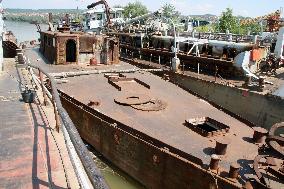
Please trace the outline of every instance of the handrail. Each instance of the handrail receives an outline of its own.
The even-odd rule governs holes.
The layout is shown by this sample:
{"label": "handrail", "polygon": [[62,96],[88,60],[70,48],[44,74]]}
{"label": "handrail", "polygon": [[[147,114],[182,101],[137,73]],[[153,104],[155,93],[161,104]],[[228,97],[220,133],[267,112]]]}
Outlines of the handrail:
{"label": "handrail", "polygon": [[[62,121],[62,126],[61,128],[64,134],[66,130],[74,147],[90,180],[92,184],[95,189],[109,189],[109,187],[106,182],[100,171],[97,167],[94,161],[85,145],[80,136],[76,128],[68,114],[62,105],[59,94],[57,90],[56,83],[53,77],[48,73],[44,70],[38,66],[34,65],[30,63],[29,59],[25,58],[27,67],[31,67],[32,68],[37,69],[44,74],[49,79],[51,86],[51,92],[54,105],[55,105],[59,115]],[[75,171],[76,175],[79,181],[80,182],[82,182],[82,179],[78,174],[80,171],[78,166],[74,166],[74,162],[71,163],[73,164]],[[69,156],[71,156],[69,147],[67,145]],[[80,183],[82,187],[84,187],[82,183]],[[64,135],[65,139],[68,137]]]}

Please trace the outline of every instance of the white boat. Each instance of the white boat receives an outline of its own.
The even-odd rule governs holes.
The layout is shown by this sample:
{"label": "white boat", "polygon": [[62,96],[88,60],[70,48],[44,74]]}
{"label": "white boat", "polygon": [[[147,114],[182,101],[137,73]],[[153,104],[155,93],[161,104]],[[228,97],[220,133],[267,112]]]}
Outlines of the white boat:
{"label": "white boat", "polygon": [[[86,23],[85,23],[87,31],[88,30],[97,30],[103,27],[106,22],[107,18],[104,8],[93,8],[95,9],[91,9],[83,13],[85,17]],[[124,22],[123,14],[122,13],[124,9],[122,8],[111,8],[110,11],[110,19],[112,23],[120,23]]]}

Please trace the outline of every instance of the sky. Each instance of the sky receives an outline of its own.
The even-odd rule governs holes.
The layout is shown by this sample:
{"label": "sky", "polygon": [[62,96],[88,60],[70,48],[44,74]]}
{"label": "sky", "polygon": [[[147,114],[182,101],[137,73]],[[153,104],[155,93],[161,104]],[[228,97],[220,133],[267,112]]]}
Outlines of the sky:
{"label": "sky", "polygon": [[[232,8],[235,15],[249,16],[252,17],[260,16],[268,14],[274,12],[281,7],[284,7],[284,0],[140,0],[143,4],[147,6],[150,11],[154,11],[159,9],[163,5],[166,3],[174,4],[178,11],[179,11],[184,15],[192,15],[205,14],[209,13],[211,14],[220,15],[222,11],[226,9],[227,7]],[[69,9],[69,8],[76,9],[78,5],[79,9],[86,9],[87,5],[97,1],[98,0],[3,0],[2,2],[4,8],[18,8],[41,9],[49,9],[58,8],[60,9],[64,8]],[[129,2],[134,2],[137,0],[106,0],[111,5],[109,6],[120,5],[124,6]]]}

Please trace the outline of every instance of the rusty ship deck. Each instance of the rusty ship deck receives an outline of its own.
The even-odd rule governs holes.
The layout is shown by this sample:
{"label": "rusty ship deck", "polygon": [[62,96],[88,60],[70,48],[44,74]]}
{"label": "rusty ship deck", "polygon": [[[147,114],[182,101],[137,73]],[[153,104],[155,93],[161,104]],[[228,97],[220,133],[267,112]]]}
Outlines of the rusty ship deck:
{"label": "rusty ship deck", "polygon": [[[109,160],[121,169],[149,188],[242,188],[248,178],[256,178],[252,167],[253,161],[259,152],[259,145],[254,143],[252,139],[254,131],[250,126],[231,116],[198,97],[191,94],[171,83],[149,72],[143,72],[125,73],[119,77],[113,74],[114,79],[109,79],[109,75],[103,74],[96,74],[67,77],[63,83],[59,81],[58,86],[64,107],[70,115],[83,139],[92,145]],[[136,68],[122,61],[119,65],[105,65],[92,67],[75,65],[54,66],[46,64],[36,50],[27,50],[26,55],[30,58],[32,63],[41,66],[50,73],[75,72],[90,70],[121,70]],[[229,132],[216,132],[212,137],[205,137],[187,125],[186,120],[201,118],[207,117],[217,121],[229,127]],[[128,100],[148,98],[157,99],[165,106],[157,111],[144,111],[136,109],[128,105],[122,105],[115,101]],[[221,159],[217,173],[212,170],[208,169],[211,157],[215,152],[216,141],[223,142],[228,143],[226,155],[220,155]],[[233,163],[238,163],[240,167],[240,177],[232,180],[228,175],[230,167]],[[276,188],[284,187],[284,183],[269,178],[270,185]],[[149,107],[143,105],[141,109]]]}
{"label": "rusty ship deck", "polygon": [[176,84],[186,90],[204,99],[213,105],[233,113],[247,123],[263,127],[269,130],[274,124],[284,121],[283,113],[284,111],[283,89],[284,85],[284,67],[277,69],[277,75],[265,75],[265,81],[268,81],[261,89],[258,82],[251,82],[251,84],[247,86],[243,78],[223,78],[218,76],[216,77],[203,70],[198,74],[196,70],[189,70],[181,71],[177,73],[170,71],[169,66],[164,65],[135,58],[127,57],[123,57],[122,59],[131,64],[140,67],[140,68],[155,69],[159,68],[164,70],[163,72],[156,74],[162,77],[166,76],[171,82]]}
{"label": "rusty ship deck", "polygon": [[[0,75],[0,108],[1,106],[0,115],[1,120],[0,127],[0,188],[7,188],[11,189],[22,188],[79,188],[79,184],[65,143],[65,139],[62,133],[57,133],[53,131],[54,121],[53,111],[51,107],[42,106],[39,100],[32,104],[24,103],[21,99],[22,86],[19,84],[19,80],[30,87],[30,79],[26,69],[16,66],[15,59],[4,59],[4,70]],[[39,99],[43,98],[39,94]]]}

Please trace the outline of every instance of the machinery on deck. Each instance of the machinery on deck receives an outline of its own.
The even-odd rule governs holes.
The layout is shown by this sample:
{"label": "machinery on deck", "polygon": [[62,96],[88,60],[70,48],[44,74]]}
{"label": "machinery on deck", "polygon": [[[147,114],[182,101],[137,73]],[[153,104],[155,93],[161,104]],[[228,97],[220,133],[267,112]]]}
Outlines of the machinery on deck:
{"label": "machinery on deck", "polygon": [[[135,30],[134,27],[128,28],[129,27],[132,23],[136,23],[138,22],[140,27],[140,21],[144,20],[150,17],[155,17],[158,13],[159,15],[160,11],[157,11],[152,13],[148,13],[144,15],[131,19],[127,20],[122,19],[122,14],[123,8],[110,8],[108,4],[105,0],[101,0],[92,4],[86,7],[91,11],[91,9],[93,13],[95,13],[91,19],[88,24],[90,25],[94,25],[93,27],[89,26],[90,29],[95,29],[100,28],[101,30],[110,31],[126,31],[126,32]],[[94,8],[99,5],[104,5],[105,9],[104,10],[104,14],[102,14],[102,10],[99,10],[95,11]],[[91,14],[87,10],[86,14]],[[98,24],[93,24],[90,22],[95,22]],[[98,21],[103,22],[101,23],[97,23]],[[145,26],[144,29],[145,31]]]}
{"label": "machinery on deck", "polygon": [[[283,62],[283,32],[281,29],[278,33],[274,32],[273,33],[276,38],[273,45],[271,41],[265,45],[264,41],[273,31],[279,30],[279,22],[272,22],[280,19],[280,11],[261,17],[251,20],[242,21],[241,24],[252,22],[263,19],[267,20],[268,30],[270,33],[265,36],[241,35],[236,35],[228,33],[222,34],[218,34],[210,33],[204,34],[193,32],[190,34],[179,36],[175,30],[175,26],[170,27],[161,14],[161,11],[151,13],[119,23],[110,23],[109,7],[106,1],[99,1],[88,6],[88,8],[93,8],[102,3],[106,8],[105,10],[107,19],[104,25],[108,32],[107,34],[119,38],[121,53],[126,56],[134,58],[140,58],[157,62],[171,67],[175,70],[201,69],[214,74],[217,72],[224,77],[244,76],[248,75],[253,78],[258,79],[255,73],[262,71],[266,72],[269,71],[275,73],[275,69],[279,67]],[[172,64],[174,56],[181,60],[176,64]]]}
{"label": "machinery on deck", "polygon": [[106,27],[108,30],[111,24],[110,13],[110,8],[108,4],[105,0],[100,0],[100,1],[93,3],[90,5],[86,7],[89,9],[91,9],[97,6],[102,4],[102,5],[106,6],[105,7],[106,21],[104,27]]}

